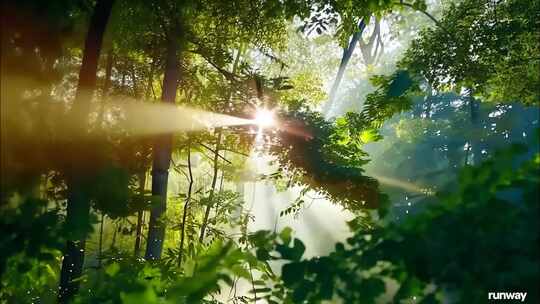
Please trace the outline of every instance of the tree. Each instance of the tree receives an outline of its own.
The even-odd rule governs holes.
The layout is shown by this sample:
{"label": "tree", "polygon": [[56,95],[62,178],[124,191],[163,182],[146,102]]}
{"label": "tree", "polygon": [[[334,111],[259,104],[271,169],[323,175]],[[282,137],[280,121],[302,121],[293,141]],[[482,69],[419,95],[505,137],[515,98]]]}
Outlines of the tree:
{"label": "tree", "polygon": [[357,43],[361,38],[363,32],[366,26],[364,20],[361,20],[358,26],[358,31],[354,33],[350,40],[347,47],[343,49],[343,53],[336,77],[330,91],[329,95],[329,99],[324,108],[322,113],[328,113],[333,103],[336,96],[337,92],[345,71],[345,69],[352,55]]}
{"label": "tree", "polygon": [[[537,90],[529,90],[539,85],[538,34],[533,21],[538,17],[540,9],[535,2],[515,0],[504,2],[478,1],[464,1],[450,6],[445,12],[439,27],[427,29],[412,44],[404,58],[402,66],[413,72],[427,78],[435,89],[451,88],[458,91],[462,88],[471,90],[477,98],[492,101],[520,101],[530,105],[538,104],[539,96]],[[475,47],[479,45],[486,46],[481,48]]]}
{"label": "tree", "polygon": [[[90,101],[95,89],[97,66],[104,34],[114,1],[112,0],[97,0],[94,10],[85,43],[83,59],[79,75],[79,81],[72,114],[77,120],[86,121],[90,108]],[[76,238],[68,241],[63,260],[62,265],[58,298],[60,303],[67,303],[77,291],[79,282],[74,280],[81,276],[84,262],[85,241],[87,230],[80,234],[76,234]],[[83,187],[84,177],[81,177],[79,172],[70,172],[68,179],[68,189],[67,206],[66,225],[74,227],[78,225],[83,226],[89,225],[90,204],[89,199],[85,197]]]}
{"label": "tree", "polygon": [[[159,197],[159,204],[153,207],[150,214],[150,219],[145,257],[149,260],[160,259],[162,250],[165,228],[159,221],[166,210],[168,173],[171,159],[172,139],[172,134],[163,134],[156,137],[153,149],[152,182],[152,194]],[[162,101],[168,103],[174,104],[177,92],[177,87],[179,79],[179,66],[178,57],[180,49],[178,40],[181,33],[180,22],[185,22],[173,18],[171,28],[167,30],[166,35],[167,44],[165,68],[165,72],[163,80],[163,86]]]}

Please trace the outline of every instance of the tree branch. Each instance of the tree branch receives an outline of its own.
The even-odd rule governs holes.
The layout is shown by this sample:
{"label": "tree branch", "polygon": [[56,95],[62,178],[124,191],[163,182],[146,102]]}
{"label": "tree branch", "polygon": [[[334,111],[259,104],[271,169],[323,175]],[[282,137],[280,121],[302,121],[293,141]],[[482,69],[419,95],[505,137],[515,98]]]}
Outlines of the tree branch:
{"label": "tree branch", "polygon": [[447,33],[448,33],[447,31],[435,17],[430,14],[426,11],[417,9],[414,5],[401,1],[399,2],[395,2],[394,4],[403,6],[411,8],[422,13],[429,18],[440,28]]}
{"label": "tree branch", "polygon": [[[216,154],[216,151],[210,147],[209,147],[206,145],[202,143],[199,143],[201,146]],[[232,164],[231,162],[224,157],[218,153],[217,152],[217,156],[223,160],[230,164]],[[208,158],[210,158],[209,156]]]}

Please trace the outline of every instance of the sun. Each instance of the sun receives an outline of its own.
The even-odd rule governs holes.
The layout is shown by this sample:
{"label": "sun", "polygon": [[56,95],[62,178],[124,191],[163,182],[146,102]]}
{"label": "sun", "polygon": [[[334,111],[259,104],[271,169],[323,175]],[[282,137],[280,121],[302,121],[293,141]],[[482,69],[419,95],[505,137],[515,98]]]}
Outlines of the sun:
{"label": "sun", "polygon": [[262,128],[271,126],[275,123],[273,111],[266,109],[262,108],[257,110],[255,115],[254,122],[257,125]]}

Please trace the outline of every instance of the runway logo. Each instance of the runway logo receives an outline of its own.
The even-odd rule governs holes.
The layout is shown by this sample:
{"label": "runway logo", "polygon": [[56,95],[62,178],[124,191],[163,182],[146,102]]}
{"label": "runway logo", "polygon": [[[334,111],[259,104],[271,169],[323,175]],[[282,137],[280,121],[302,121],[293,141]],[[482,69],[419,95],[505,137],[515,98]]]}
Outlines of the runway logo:
{"label": "runway logo", "polygon": [[527,292],[489,292],[488,295],[488,299],[491,300],[519,300],[522,302],[524,302],[526,298],[527,294]]}

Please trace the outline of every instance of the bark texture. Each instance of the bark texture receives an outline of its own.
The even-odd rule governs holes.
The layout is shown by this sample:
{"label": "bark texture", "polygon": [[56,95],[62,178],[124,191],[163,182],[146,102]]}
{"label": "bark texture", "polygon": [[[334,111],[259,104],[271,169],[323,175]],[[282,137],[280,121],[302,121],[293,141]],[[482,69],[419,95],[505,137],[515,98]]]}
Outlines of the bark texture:
{"label": "bark texture", "polygon": [[[153,149],[152,180],[152,195],[159,197],[159,202],[151,209],[145,257],[148,260],[156,260],[161,258],[165,233],[165,228],[161,220],[166,211],[167,205],[167,187],[172,148],[172,134],[168,133],[159,135],[155,138]],[[178,60],[179,46],[177,38],[173,35],[169,35],[167,50],[166,64],[163,85],[162,102],[169,103],[174,103],[179,79],[179,64]]]}
{"label": "bark texture", "polygon": [[[81,276],[83,268],[86,233],[85,229],[89,224],[90,201],[84,193],[84,179],[78,174],[68,173],[67,183],[68,189],[66,223],[67,227],[82,227],[80,232],[74,234],[77,239],[73,238],[67,242],[62,264],[60,279],[58,299],[59,303],[68,303],[79,289],[79,281],[72,281]],[[96,73],[104,34],[111,13],[114,0],[97,0],[86,38],[81,68],[79,73],[78,86],[72,112],[73,117],[80,121],[86,122],[89,115],[91,98],[96,86]],[[83,132],[86,124],[83,124]]]}

